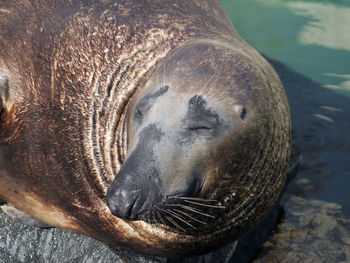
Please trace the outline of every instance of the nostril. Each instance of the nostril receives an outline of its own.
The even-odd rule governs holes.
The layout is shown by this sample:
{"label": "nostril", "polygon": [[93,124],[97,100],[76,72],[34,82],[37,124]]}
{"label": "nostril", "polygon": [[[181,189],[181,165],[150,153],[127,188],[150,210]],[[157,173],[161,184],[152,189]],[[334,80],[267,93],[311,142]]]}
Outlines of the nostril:
{"label": "nostril", "polygon": [[128,219],[132,220],[137,219],[138,213],[137,201],[140,200],[140,194],[137,194],[137,195],[130,199],[128,204],[126,204],[126,208],[128,209],[127,214],[127,218],[124,219]]}
{"label": "nostril", "polygon": [[107,204],[112,214],[120,218],[129,220],[133,220],[137,218],[138,214],[137,209],[138,211],[138,206],[139,200],[141,196],[141,190],[133,190],[129,191],[125,189],[115,189],[112,187],[108,190],[106,198]]}

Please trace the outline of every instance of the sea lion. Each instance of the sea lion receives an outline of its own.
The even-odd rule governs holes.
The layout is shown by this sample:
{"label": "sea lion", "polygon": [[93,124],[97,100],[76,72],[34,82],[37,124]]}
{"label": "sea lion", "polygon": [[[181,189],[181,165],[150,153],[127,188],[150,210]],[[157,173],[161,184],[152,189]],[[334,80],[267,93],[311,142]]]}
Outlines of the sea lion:
{"label": "sea lion", "polygon": [[153,255],[176,256],[204,252],[239,236],[262,219],[275,203],[282,188],[289,161],[290,149],[290,120],[288,103],[278,77],[266,61],[252,48],[238,36],[218,1],[78,1],[8,1],[0,7],[0,80],[1,111],[0,130],[0,198],[43,223],[81,233],[102,241],[113,247],[118,246]]}

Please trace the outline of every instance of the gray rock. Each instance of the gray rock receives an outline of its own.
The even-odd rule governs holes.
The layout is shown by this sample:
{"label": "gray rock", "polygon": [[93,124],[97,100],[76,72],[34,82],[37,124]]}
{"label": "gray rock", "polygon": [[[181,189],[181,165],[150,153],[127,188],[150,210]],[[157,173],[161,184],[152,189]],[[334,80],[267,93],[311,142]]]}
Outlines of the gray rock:
{"label": "gray rock", "polygon": [[65,230],[53,228],[47,229],[42,229],[25,225],[0,212],[0,263],[21,262],[89,262],[93,263],[100,262],[122,262],[121,259],[106,246],[97,241]]}
{"label": "gray rock", "polygon": [[271,263],[277,262],[281,263],[286,262],[290,263],[311,262],[350,262],[350,219],[344,218],[340,205],[323,201],[315,200],[306,200],[300,197],[293,195],[286,195],[282,201],[285,213],[284,217],[274,232],[263,245],[259,253],[253,262],[258,263],[268,262]]}

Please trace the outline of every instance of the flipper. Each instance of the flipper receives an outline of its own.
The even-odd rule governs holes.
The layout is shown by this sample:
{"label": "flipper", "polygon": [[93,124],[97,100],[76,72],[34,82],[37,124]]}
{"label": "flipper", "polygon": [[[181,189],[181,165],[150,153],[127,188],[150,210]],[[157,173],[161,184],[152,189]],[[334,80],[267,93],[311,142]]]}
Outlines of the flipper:
{"label": "flipper", "polygon": [[9,216],[23,223],[31,226],[35,226],[41,228],[48,228],[52,227],[34,218],[22,211],[18,209],[12,205],[8,204],[5,204],[1,206],[2,211]]}

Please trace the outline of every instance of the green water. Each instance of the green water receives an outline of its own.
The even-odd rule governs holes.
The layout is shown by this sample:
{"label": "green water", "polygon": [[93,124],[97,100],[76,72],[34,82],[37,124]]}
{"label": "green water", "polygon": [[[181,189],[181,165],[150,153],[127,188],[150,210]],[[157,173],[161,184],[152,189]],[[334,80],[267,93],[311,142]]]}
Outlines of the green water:
{"label": "green water", "polygon": [[350,0],[310,0],[306,1],[284,0],[220,0],[238,32],[249,44],[262,53],[286,64],[296,71],[305,75],[321,84],[322,86],[343,94],[350,96]]}

